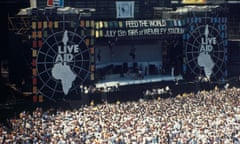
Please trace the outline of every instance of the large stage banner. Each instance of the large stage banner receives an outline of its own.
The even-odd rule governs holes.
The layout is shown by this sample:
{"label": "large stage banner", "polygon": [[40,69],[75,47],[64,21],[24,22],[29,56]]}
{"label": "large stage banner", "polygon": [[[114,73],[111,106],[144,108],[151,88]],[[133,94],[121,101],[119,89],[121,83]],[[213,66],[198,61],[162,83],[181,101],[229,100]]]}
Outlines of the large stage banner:
{"label": "large stage banner", "polygon": [[95,24],[93,20],[83,20],[77,15],[72,14],[70,15],[58,15],[53,13],[45,15],[38,13],[32,15],[31,22],[31,30],[30,34],[32,43],[32,75],[33,91],[34,95],[33,99],[36,103],[37,101],[41,102],[45,98],[52,100],[62,99],[74,97],[78,97],[81,98],[81,92],[80,85],[84,85],[90,83],[94,80],[95,63],[94,56],[94,28]]}
{"label": "large stage banner", "polygon": [[140,39],[146,39],[150,38],[155,39],[161,38],[172,35],[176,36],[177,35],[182,35],[184,32],[183,24],[181,19],[177,20],[156,19],[152,19],[154,20],[126,20],[120,21],[122,20],[116,21],[100,21],[96,22],[96,38],[115,38],[115,37],[125,39],[133,38]]}
{"label": "large stage banner", "polygon": [[198,16],[195,14],[189,17],[185,17],[186,30],[183,36],[184,43],[185,49],[185,55],[184,59],[183,72],[189,76],[190,75],[195,78],[198,77],[203,77],[209,80],[216,81],[220,80],[224,80],[227,76],[227,48],[228,44],[227,35],[227,18],[223,16],[213,16],[206,13],[205,16]]}

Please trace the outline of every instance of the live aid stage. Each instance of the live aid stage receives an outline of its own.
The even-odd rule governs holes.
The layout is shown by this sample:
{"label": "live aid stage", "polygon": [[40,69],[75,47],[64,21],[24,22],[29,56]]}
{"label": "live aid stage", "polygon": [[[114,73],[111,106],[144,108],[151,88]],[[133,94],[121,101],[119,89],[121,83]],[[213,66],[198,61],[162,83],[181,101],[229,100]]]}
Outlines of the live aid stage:
{"label": "live aid stage", "polygon": [[[183,80],[183,77],[180,75],[176,76],[172,75],[163,75],[159,74],[153,75],[142,75],[138,73],[131,73],[129,74],[123,74],[122,76],[119,74],[106,75],[104,79],[99,81],[95,84],[97,89],[101,91],[101,99],[104,100],[108,100],[109,102],[113,102],[118,100],[122,101],[133,100],[137,100],[140,98],[144,98],[144,96],[148,95],[152,97],[154,95],[158,95],[158,96],[167,94],[172,86]],[[147,93],[146,95],[147,91],[149,91],[148,94]],[[155,90],[155,92],[152,91]]]}
{"label": "live aid stage", "polygon": [[[111,41],[108,42],[110,46],[103,45],[99,45],[96,49],[96,80],[95,87],[103,93],[118,93],[114,94],[115,100],[126,100],[137,99],[142,96],[144,91],[148,89],[152,89],[156,87],[159,88],[164,88],[169,85],[168,83],[174,84],[178,81],[184,80],[181,74],[181,60],[179,60],[180,54],[179,49],[169,52],[171,48],[167,49],[165,46],[167,42],[163,42],[162,40],[144,40],[140,41],[135,41],[134,43],[130,41],[114,41],[113,45]],[[174,58],[173,55],[172,57],[170,53],[174,53]],[[118,94],[119,98],[116,98],[117,96]]]}
{"label": "live aid stage", "polygon": [[[236,85],[235,80],[224,82],[220,82],[202,81],[198,80],[188,81],[184,80],[183,75],[175,75],[167,74],[165,75],[159,74],[157,75],[148,75],[143,77],[132,75],[128,76],[120,77],[120,75],[108,75],[105,79],[100,81],[96,85],[96,89],[100,89],[99,93],[92,94],[88,94],[89,102],[93,100],[97,103],[102,103],[104,100],[110,103],[114,103],[118,101],[124,102],[129,101],[137,101],[141,99],[152,99],[165,98],[174,97],[179,94],[190,93],[196,93],[202,90],[213,90],[216,86],[221,89],[223,89],[227,82],[232,86]],[[83,95],[82,100],[85,99]]]}

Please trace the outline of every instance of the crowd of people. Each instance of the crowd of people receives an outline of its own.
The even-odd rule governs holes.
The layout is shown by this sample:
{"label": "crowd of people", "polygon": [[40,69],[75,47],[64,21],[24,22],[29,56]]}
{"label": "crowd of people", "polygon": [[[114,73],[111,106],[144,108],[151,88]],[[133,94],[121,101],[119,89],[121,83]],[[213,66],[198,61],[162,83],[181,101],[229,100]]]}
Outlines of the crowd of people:
{"label": "crowd of people", "polygon": [[25,111],[20,113],[18,117],[9,119],[7,124],[1,124],[0,129],[0,143],[22,143],[26,144],[31,143],[36,144],[40,143],[59,144],[77,144],[81,143],[92,144],[165,144],[218,144],[240,144],[240,88],[235,88],[221,89],[215,88],[214,90],[206,91],[200,91],[197,93],[182,94],[177,96],[164,99],[159,98],[152,100],[140,100],[136,102],[114,103],[105,103],[96,105],[82,106],[77,109],[67,109],[53,108],[46,111],[39,107],[32,112]]}

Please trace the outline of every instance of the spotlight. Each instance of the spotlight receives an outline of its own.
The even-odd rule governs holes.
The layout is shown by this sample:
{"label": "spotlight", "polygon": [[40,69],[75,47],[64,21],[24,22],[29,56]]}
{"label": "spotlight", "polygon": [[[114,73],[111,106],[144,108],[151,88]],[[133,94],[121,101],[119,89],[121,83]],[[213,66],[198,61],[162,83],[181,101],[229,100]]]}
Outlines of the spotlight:
{"label": "spotlight", "polygon": [[80,85],[80,89],[83,89],[83,85]]}
{"label": "spotlight", "polygon": [[88,92],[88,89],[85,89],[84,93],[87,94],[88,94],[89,90]]}
{"label": "spotlight", "polygon": [[170,90],[169,86],[166,86],[165,90],[168,91]]}

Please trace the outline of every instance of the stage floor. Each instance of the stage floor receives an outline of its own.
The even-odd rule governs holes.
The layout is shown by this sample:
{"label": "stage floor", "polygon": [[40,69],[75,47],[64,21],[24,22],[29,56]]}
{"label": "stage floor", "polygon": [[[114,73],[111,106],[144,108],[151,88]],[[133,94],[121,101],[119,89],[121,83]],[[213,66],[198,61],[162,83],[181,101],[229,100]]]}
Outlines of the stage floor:
{"label": "stage floor", "polygon": [[142,84],[153,83],[166,81],[170,81],[183,80],[183,77],[180,75],[176,76],[168,75],[148,75],[143,77],[143,78],[132,75],[128,75],[123,77],[120,77],[119,73],[118,75],[114,74],[115,75],[107,75],[104,80],[100,80],[100,81],[96,83],[96,88],[100,88],[113,87],[118,86],[133,85]]}

